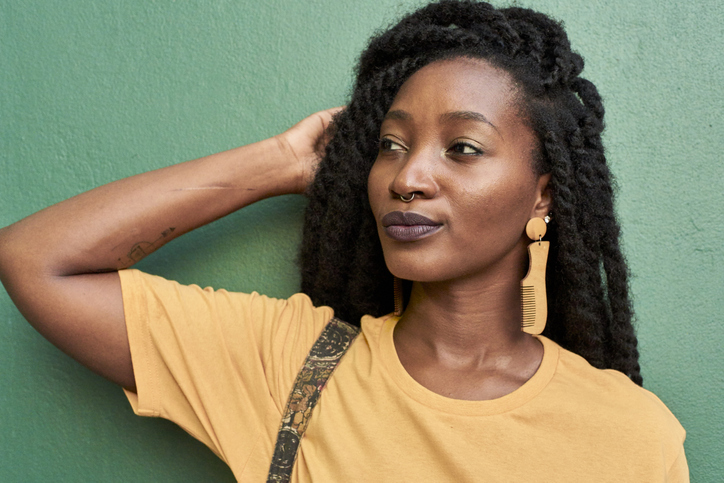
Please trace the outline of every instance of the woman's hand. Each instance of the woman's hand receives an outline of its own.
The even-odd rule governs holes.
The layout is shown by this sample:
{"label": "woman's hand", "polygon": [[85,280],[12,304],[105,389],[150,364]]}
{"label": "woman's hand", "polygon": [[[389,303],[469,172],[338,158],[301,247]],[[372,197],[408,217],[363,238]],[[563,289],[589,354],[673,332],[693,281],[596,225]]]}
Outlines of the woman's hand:
{"label": "woman's hand", "polygon": [[316,172],[317,166],[324,154],[324,148],[329,140],[328,129],[334,115],[341,111],[345,107],[337,107],[314,113],[296,124],[283,133],[274,137],[280,143],[280,149],[287,155],[292,157],[299,166],[299,180],[296,193],[303,193],[313,180]]}

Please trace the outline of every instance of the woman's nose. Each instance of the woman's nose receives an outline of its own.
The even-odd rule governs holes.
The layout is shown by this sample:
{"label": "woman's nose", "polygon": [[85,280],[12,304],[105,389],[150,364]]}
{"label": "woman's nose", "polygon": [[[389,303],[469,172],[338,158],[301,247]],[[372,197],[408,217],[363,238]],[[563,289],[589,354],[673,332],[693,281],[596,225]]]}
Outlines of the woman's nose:
{"label": "woman's nose", "polygon": [[435,180],[435,169],[440,163],[438,154],[432,149],[420,149],[410,151],[401,160],[397,171],[389,186],[391,196],[397,198],[401,197],[405,201],[414,195],[415,199],[426,198],[432,198],[438,193],[437,184]]}

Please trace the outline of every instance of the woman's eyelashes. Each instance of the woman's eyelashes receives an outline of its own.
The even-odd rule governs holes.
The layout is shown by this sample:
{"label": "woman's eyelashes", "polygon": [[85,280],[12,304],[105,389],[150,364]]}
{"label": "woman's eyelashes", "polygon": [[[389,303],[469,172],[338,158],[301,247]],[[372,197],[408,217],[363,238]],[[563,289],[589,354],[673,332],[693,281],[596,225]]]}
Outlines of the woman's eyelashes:
{"label": "woman's eyelashes", "polygon": [[379,150],[382,152],[391,152],[404,150],[405,148],[403,145],[387,137],[381,137],[379,141]]}
{"label": "woman's eyelashes", "polygon": [[[447,148],[446,152],[453,155],[472,156],[478,156],[484,154],[482,149],[468,141],[456,140]],[[382,152],[392,153],[404,151],[408,149],[405,145],[389,137],[382,136],[379,140],[379,151]]]}
{"label": "woman's eyelashes", "polygon": [[483,153],[482,149],[479,148],[468,142],[464,141],[456,141],[449,149],[448,151],[459,155],[482,155]]}

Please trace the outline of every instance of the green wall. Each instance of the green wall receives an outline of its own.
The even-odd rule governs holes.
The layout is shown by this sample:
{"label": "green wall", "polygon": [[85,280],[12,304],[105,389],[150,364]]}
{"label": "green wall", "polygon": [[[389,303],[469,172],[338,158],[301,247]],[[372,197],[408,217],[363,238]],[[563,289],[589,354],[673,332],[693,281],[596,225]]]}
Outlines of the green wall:
{"label": "green wall", "polygon": [[[278,133],[309,113],[346,102],[354,59],[371,33],[409,9],[413,2],[396,0],[136,1],[121,2],[0,0],[0,226],[7,225],[45,206],[111,180],[251,142]],[[606,100],[608,121],[605,142],[620,188],[618,201],[637,312],[645,385],[660,396],[689,432],[686,445],[693,482],[721,482],[724,423],[724,363],[721,356],[724,288],[722,164],[724,95],[724,9],[718,0],[671,1],[651,0],[530,0],[524,4],[564,18],[574,45],[588,60],[586,74],[597,84]],[[43,481],[164,482],[233,481],[231,474],[214,455],[169,422],[133,417],[120,390],[63,355],[33,331],[0,288],[0,482]],[[141,263],[142,269],[184,282],[288,296],[299,287],[294,262],[304,200],[290,196],[266,201],[181,238]]]}

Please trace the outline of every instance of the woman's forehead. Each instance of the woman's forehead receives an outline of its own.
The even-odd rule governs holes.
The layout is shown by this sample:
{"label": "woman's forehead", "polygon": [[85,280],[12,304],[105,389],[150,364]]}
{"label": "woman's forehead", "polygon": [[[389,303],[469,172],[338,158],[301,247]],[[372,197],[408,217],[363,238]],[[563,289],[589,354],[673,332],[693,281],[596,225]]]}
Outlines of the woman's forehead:
{"label": "woman's forehead", "polygon": [[516,102],[517,94],[512,78],[507,72],[495,67],[485,60],[460,57],[433,62],[417,71],[402,85],[391,106],[388,114],[396,113],[395,118],[404,117],[398,113],[406,113],[412,121],[422,121],[421,117],[428,117],[442,120],[454,113],[470,113],[471,118],[478,114],[494,126],[502,124],[510,119],[511,114],[517,114]]}

